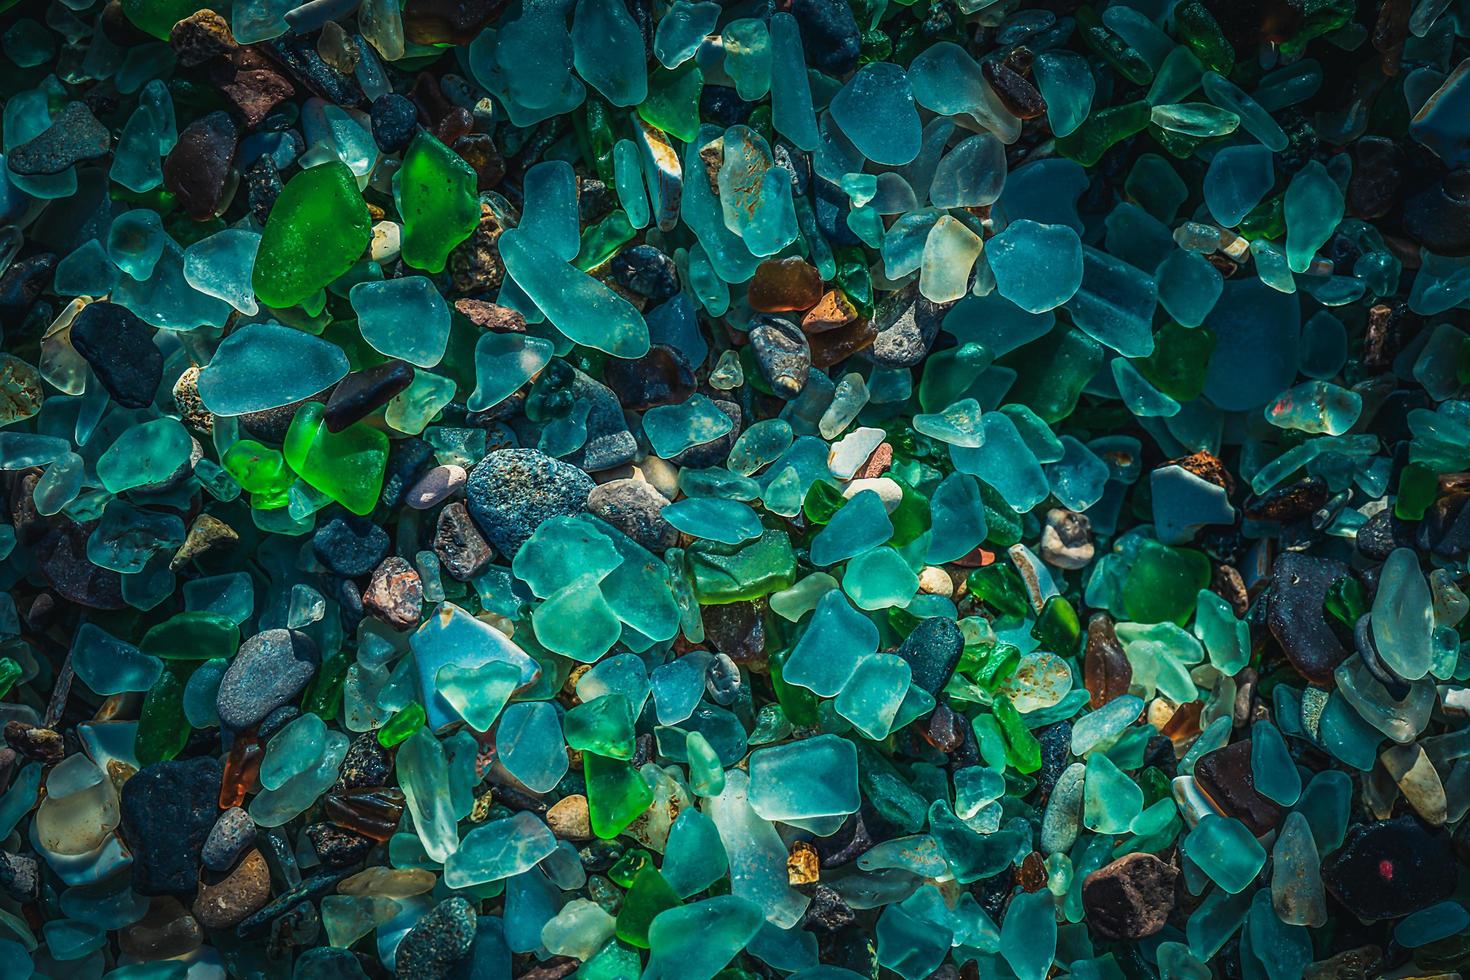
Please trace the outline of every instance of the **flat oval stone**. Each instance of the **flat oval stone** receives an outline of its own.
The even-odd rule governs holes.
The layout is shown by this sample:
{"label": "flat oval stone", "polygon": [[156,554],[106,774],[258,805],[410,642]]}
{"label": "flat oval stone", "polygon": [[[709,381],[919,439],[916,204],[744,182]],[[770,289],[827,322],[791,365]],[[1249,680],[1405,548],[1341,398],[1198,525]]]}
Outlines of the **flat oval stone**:
{"label": "flat oval stone", "polygon": [[405,494],[404,501],[409,507],[419,510],[429,509],[461,490],[467,481],[468,475],[464,468],[453,464],[446,464],[431,469]]}
{"label": "flat oval stone", "polygon": [[594,485],[590,477],[576,467],[533,449],[507,449],[488,453],[470,473],[466,487],[469,511],[489,542],[502,553],[512,558],[541,523],[554,517],[575,515],[586,509],[588,496]]}
{"label": "flat oval stone", "polygon": [[151,405],[162,380],[164,356],[153,340],[154,331],[126,307],[105,301],[86,305],[73,322],[70,333],[73,348],[84,358],[117,404],[124,408],[141,409]]}
{"label": "flat oval stone", "polygon": [[222,726],[239,731],[256,726],[277,708],[294,700],[316,673],[320,657],[315,642],[304,633],[278,628],[266,630],[245,640],[222,678],[217,697],[217,708]]}

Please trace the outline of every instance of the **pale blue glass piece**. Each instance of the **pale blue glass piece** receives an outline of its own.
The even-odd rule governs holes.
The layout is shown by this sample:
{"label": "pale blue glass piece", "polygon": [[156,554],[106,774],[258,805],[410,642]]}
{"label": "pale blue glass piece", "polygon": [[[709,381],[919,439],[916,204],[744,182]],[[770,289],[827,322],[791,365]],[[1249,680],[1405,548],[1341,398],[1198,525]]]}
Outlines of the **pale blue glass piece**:
{"label": "pale blue glass piece", "polygon": [[1417,680],[1427,674],[1432,663],[1433,603],[1428,583],[1419,566],[1418,556],[1413,549],[1400,547],[1394,550],[1383,565],[1373,604],[1371,622],[1375,648],[1389,669],[1405,680]]}
{"label": "pale blue glass piece", "polygon": [[1274,154],[1269,148],[1259,143],[1226,147],[1217,152],[1210,162],[1203,185],[1205,203],[1215,221],[1226,229],[1234,227],[1261,202],[1275,183]]}
{"label": "pale blue glass piece", "polygon": [[294,0],[245,0],[231,7],[231,31],[238,44],[250,44],[281,36],[290,29],[284,16],[299,4]]}
{"label": "pale blue glass piece", "polygon": [[1405,917],[1395,925],[1393,935],[1396,943],[1406,948],[1417,948],[1458,934],[1470,927],[1470,913],[1461,903],[1446,900],[1417,911]]}
{"label": "pale blue glass piece", "polygon": [[286,725],[269,740],[259,771],[260,784],[267,790],[278,790],[288,781],[315,766],[322,756],[327,729],[325,723],[316,714],[306,713]]}
{"label": "pale blue glass piece", "polygon": [[444,883],[447,888],[462,889],[524,874],[556,850],[557,840],[542,820],[530,811],[520,811],[509,817],[484,823],[464,836],[457,851],[445,861]]}
{"label": "pale blue glass piece", "polygon": [[913,160],[920,150],[922,127],[908,75],[897,65],[887,62],[873,62],[861,67],[832,100],[830,107],[833,119],[862,155],[875,163],[891,166],[901,166]]}
{"label": "pale blue glass piece", "polygon": [[697,469],[686,467],[679,472],[679,488],[687,497],[709,497],[740,501],[750,501],[758,498],[760,494],[760,484],[749,477],[736,474],[727,469],[716,467]]}
{"label": "pale blue glass piece", "polygon": [[982,543],[987,535],[986,519],[978,484],[974,477],[964,473],[954,472],[945,477],[935,489],[930,501],[932,532],[924,562],[933,565],[953,561],[968,554]]}
{"label": "pale blue glass piece", "polygon": [[1031,314],[995,292],[983,297],[969,295],[954,305],[946,316],[943,329],[961,342],[981,344],[993,357],[1001,357],[1045,335],[1056,325],[1055,313]]}
{"label": "pale blue glass piece", "polygon": [[615,144],[613,153],[615,174],[615,187],[619,200],[633,228],[640,229],[647,227],[652,218],[637,146],[631,140],[623,139]]}
{"label": "pale blue glass piece", "polygon": [[853,558],[845,569],[842,584],[844,590],[859,608],[870,611],[899,606],[907,606],[918,590],[918,576],[902,554],[893,548],[885,546],[869,550]]}
{"label": "pale blue glass piece", "polygon": [[762,535],[763,528],[755,511],[747,505],[733,500],[714,498],[689,497],[664,507],[660,515],[677,529],[692,536],[732,544],[739,544]]}
{"label": "pale blue glass piece", "polygon": [[1080,235],[1085,230],[1076,203],[1092,183],[1087,170],[1074,161],[1063,158],[1050,158],[1029,163],[1009,173],[1000,204],[1011,223],[1023,218],[1043,224],[1060,224],[1069,226]]}
{"label": "pale blue glass piece", "polygon": [[229,304],[195,290],[184,277],[184,250],[171,238],[164,234],[162,252],[153,268],[152,275],[144,282],[125,274],[121,276],[111,298],[114,303],[126,306],[147,323],[167,330],[188,331],[201,326],[222,327],[234,312]]}
{"label": "pale blue glass piece", "polygon": [[769,30],[764,21],[752,17],[731,21],[724,29],[721,36],[725,58],[724,63],[725,71],[734,81],[737,94],[746,101],[758,101],[766,95],[771,85],[772,50]]}
{"label": "pale blue glass piece", "polygon": [[547,249],[569,263],[575,258],[580,248],[576,176],[570,164],[560,160],[539,163],[528,170],[524,178],[524,201],[521,220],[517,226],[518,235]]}
{"label": "pale blue glass piece", "polygon": [[1077,232],[1067,225],[1048,225],[1022,218],[1013,222],[986,243],[985,253],[995,277],[997,293],[1032,315],[1045,313],[1070,301],[1082,285],[1084,273],[1083,247]]}
{"label": "pale blue glass piece", "polygon": [[1155,470],[1149,475],[1156,535],[1160,541],[1171,546],[1188,544],[1206,525],[1235,523],[1236,515],[1224,489],[1177,465],[1168,465]]}
{"label": "pale blue glass piece", "polygon": [[857,811],[862,801],[858,786],[858,758],[856,748],[850,740],[829,733],[757,750],[750,754],[748,799],[751,807],[760,817],[772,821],[788,821],[847,815]]}
{"label": "pale blue glass piece", "polygon": [[1449,257],[1439,256],[1420,248],[1421,265],[1412,283],[1408,305],[1412,311],[1427,316],[1436,315],[1461,305],[1470,299],[1470,257]]}
{"label": "pale blue glass piece", "polygon": [[[343,378],[349,371],[348,359],[339,347],[302,331],[271,321],[248,324],[234,331],[221,342],[212,359],[201,371],[198,386],[201,399],[209,410],[217,415],[234,416],[288,405],[325,389]],[[282,365],[291,365],[291,371],[282,371]]]}
{"label": "pale blue glass piece", "polygon": [[1152,318],[1157,305],[1157,286],[1153,277],[1102,251],[1084,245],[1082,282],[1077,292],[1066,304],[1075,325],[1097,341],[1127,357],[1145,357],[1153,352]]}
{"label": "pale blue glass piece", "polygon": [[655,703],[656,717],[660,725],[676,726],[692,715],[703,696],[711,655],[706,651],[696,649],[668,663],[655,668],[650,676],[651,691]]}
{"label": "pale blue glass piece", "polygon": [[991,412],[982,417],[983,444],[977,449],[950,448],[950,456],[957,470],[979,477],[996,489],[1012,509],[1019,513],[1029,511],[1048,496],[1050,492],[1046,476],[1031,450],[1027,447],[1012,419],[1002,412]]}
{"label": "pale blue glass piece", "polygon": [[1103,498],[1110,471],[1106,463],[1086,445],[1069,435],[1062,435],[1059,440],[1063,448],[1063,455],[1057,461],[1045,464],[1044,471],[1052,493],[1065,508],[1080,512],[1086,511]]}
{"label": "pale blue glass piece", "polygon": [[227,617],[237,625],[244,623],[254,612],[254,587],[249,575],[243,572],[237,572],[191,580],[184,583],[182,589],[186,611],[198,610],[216,612]]}
{"label": "pale blue glass piece", "polygon": [[879,638],[877,627],[865,616],[854,609],[840,590],[832,590],[822,596],[807,628],[795,645],[782,672],[786,683],[807,688],[822,697],[836,697],[847,683],[863,658],[876,652]]}
{"label": "pale blue glass piece", "polygon": [[1033,64],[1033,71],[1037,86],[1046,102],[1048,121],[1054,135],[1059,138],[1069,135],[1077,129],[1091,112],[1096,83],[1093,73],[1085,58],[1076,53],[1060,50],[1040,52]]}
{"label": "pale blue glass piece", "polygon": [[1198,825],[1183,838],[1180,850],[1228,894],[1239,894],[1252,882],[1265,864],[1266,852],[1240,820],[1215,814],[1206,814]]}
{"label": "pale blue glass piece", "polygon": [[357,283],[349,291],[349,299],[358,316],[358,327],[364,339],[376,350],[389,357],[399,358],[420,367],[434,367],[441,360],[447,347],[450,329],[449,309],[440,293],[425,276],[406,276],[397,279]]}
{"label": "pale blue glass piece", "polygon": [[59,261],[53,280],[53,288],[59,295],[76,296],[102,296],[111,292],[118,279],[118,271],[109,258],[102,244],[97,239],[91,239]]}
{"label": "pale blue glass piece", "polygon": [[719,199],[725,227],[734,234],[740,236],[751,253],[757,256],[773,255],[795,239],[798,230],[792,197],[790,173],[786,168],[775,166],[769,146],[761,135],[747,126],[737,125],[729,128],[724,134],[722,163],[718,173]]}
{"label": "pale blue glass piece", "polygon": [[1345,200],[1342,190],[1319,161],[1310,161],[1294,175],[1284,195],[1283,208],[1287,228],[1286,243],[1287,259],[1292,272],[1301,273],[1307,271],[1318,251],[1331,238],[1344,214]]}
{"label": "pale blue glass piece", "polygon": [[648,92],[647,68],[643,36],[621,0],[577,0],[571,33],[574,49],[574,64],[578,74],[615,106],[634,106],[644,101]]}
{"label": "pale blue glass piece", "polygon": [[1226,283],[1222,297],[1204,324],[1216,334],[1217,341],[1207,369],[1204,395],[1217,407],[1225,411],[1246,411],[1261,408],[1291,384],[1296,375],[1302,304],[1296,298],[1273,290],[1253,278],[1238,278]]}
{"label": "pale blue glass piece", "polygon": [[1141,418],[1169,417],[1177,414],[1181,407],[1176,400],[1159,391],[1141,375],[1135,365],[1125,357],[1114,357],[1110,364],[1111,373],[1121,399],[1132,414]]}
{"label": "pale blue glass piece", "polygon": [[1312,58],[1305,58],[1292,64],[1284,65],[1266,73],[1256,85],[1253,96],[1263,109],[1271,112],[1305,101],[1320,91],[1323,81],[1323,71],[1320,62]]}
{"label": "pale blue glass piece", "polygon": [[304,104],[300,121],[307,146],[328,148],[357,177],[366,177],[373,169],[379,155],[379,150],[370,130],[340,106],[333,105],[313,97]]}
{"label": "pale blue glass piece", "polygon": [[193,728],[202,729],[220,727],[217,703],[219,688],[230,662],[223,658],[213,658],[199,665],[190,676],[185,686],[183,698],[183,706],[186,719]]}
{"label": "pale blue glass piece", "polygon": [[638,310],[604,284],[565,261],[543,244],[521,235],[519,229],[509,229],[500,237],[500,250],[508,273],[558,330],[573,342],[589,346],[621,358],[637,358],[646,354],[650,346],[648,328]]}
{"label": "pale blue glass piece", "polygon": [[477,340],[475,350],[475,366],[476,388],[465,403],[469,411],[484,411],[502,402],[538,373],[552,358],[555,349],[551,341],[525,334],[485,332]]}
{"label": "pale blue glass piece", "polygon": [[[771,94],[772,120],[775,130],[790,139],[798,148],[809,151],[815,150],[820,142],[809,79],[798,24],[794,17],[785,11],[777,11],[771,15],[769,26],[771,37]],[[686,171],[697,174],[698,170],[690,170],[686,162]],[[696,152],[696,147],[691,143],[690,152]]]}
{"label": "pale blue glass piece", "polygon": [[158,78],[144,86],[138,106],[130,116],[119,137],[109,175],[112,180],[133,191],[143,193],[158,187],[163,181],[161,157],[174,147],[177,136],[173,104],[166,85]]}
{"label": "pale blue glass piece", "polygon": [[686,807],[681,810],[671,826],[661,874],[677,894],[684,898],[702,891],[724,876],[728,868],[728,858],[717,827],[709,817],[694,807]]}
{"label": "pale blue glass piece", "polygon": [[148,208],[138,208],[123,213],[114,220],[109,231],[107,245],[109,257],[120,270],[137,280],[146,280],[150,278],[164,248],[165,235],[160,214]]}
{"label": "pale blue glass piece", "polygon": [[1302,786],[1300,776],[1280,730],[1268,721],[1261,720],[1251,724],[1251,762],[1255,789],[1264,796],[1285,807],[1293,806],[1300,797]]}
{"label": "pale blue glass piece", "polygon": [[1218,302],[1224,287],[1224,277],[1209,262],[1196,253],[1176,248],[1156,270],[1159,302],[1172,317],[1184,327],[1199,327]]}
{"label": "pale blue glass piece", "polygon": [[463,668],[479,667],[490,661],[507,662],[519,668],[523,687],[536,681],[541,672],[541,666],[503,633],[450,602],[440,604],[409,639],[429,724],[436,729],[458,719],[458,714],[447,700],[436,691],[435,683],[439,670],[450,664]]}
{"label": "pale blue glass piece", "polygon": [[830,520],[813,538],[810,549],[810,560],[813,565],[828,566],[841,562],[877,547],[889,540],[894,529],[881,499],[875,491],[866,489],[857,493],[834,514]]}
{"label": "pale blue glass piece", "polygon": [[982,133],[964,139],[940,159],[931,182],[929,196],[931,203],[939,209],[986,206],[1000,198],[1006,179],[1007,169],[1004,144],[992,134]]}
{"label": "pale blue glass piece", "polygon": [[1465,147],[1466,133],[1465,119],[1470,118],[1470,71],[1461,63],[1414,115],[1410,123],[1410,136],[1433,152],[1451,169],[1461,168],[1470,162],[1470,151]]}
{"label": "pale blue glass piece", "polygon": [[1252,135],[1273,152],[1280,152],[1288,147],[1288,139],[1279,125],[1254,99],[1238,86],[1214,71],[1206,71],[1202,78],[1204,92],[1211,102],[1223,109],[1233,112],[1239,117],[1241,127]]}
{"label": "pale blue glass piece", "polygon": [[978,448],[984,440],[980,424],[982,412],[980,404],[970,397],[952,403],[939,412],[918,414],[913,417],[912,425],[915,431],[950,445],[966,448]]}
{"label": "pale blue glass piece", "polygon": [[513,4],[499,21],[500,29],[486,27],[467,49],[470,73],[503,104],[513,125],[523,128],[574,110],[586,98],[586,87],[570,69],[572,62],[571,40],[565,23],[572,4],[566,0],[534,0],[530,3]]}
{"label": "pale blue glass piece", "polygon": [[711,399],[701,394],[696,394],[685,401],[675,405],[658,406],[648,410],[643,417],[643,429],[655,454],[666,460],[689,448],[719,439],[733,429],[734,423]]}
{"label": "pale blue glass piece", "polygon": [[[742,239],[726,226],[721,202],[707,181],[692,180],[685,183],[681,200],[680,214],[683,221],[697,238],[713,271],[725,283],[744,283],[752,277],[761,259],[753,254]],[[698,152],[699,147],[721,138],[723,131],[713,126],[702,126],[698,138],[686,148],[683,164],[685,173],[703,173],[705,165]],[[691,253],[691,277],[694,270],[694,257]]]}
{"label": "pale blue glass piece", "polygon": [[100,523],[87,539],[86,554],[92,564],[128,575],[140,573],[155,555],[176,550],[184,542],[184,525],[179,517],[133,507],[120,498],[113,498],[106,506]]}
{"label": "pale blue glass piece", "polygon": [[919,104],[941,115],[967,114],[979,128],[993,133],[1009,146],[1020,137],[1021,122],[1007,109],[986,81],[978,64],[964,48],[950,41],[942,41],[928,47],[912,60],[909,67],[909,77],[915,99]]}
{"label": "pale blue glass piece", "polygon": [[1055,901],[1048,890],[1042,889],[1031,893],[1021,892],[1011,900],[1001,927],[1000,945],[1002,956],[1019,980],[1045,980],[1050,970],[1057,946],[1057,927]]}
{"label": "pale blue glass piece", "polygon": [[149,690],[163,669],[162,660],[143,652],[133,645],[112,636],[93,623],[84,623],[78,629],[71,645],[72,664],[77,676],[95,693],[105,696],[122,693]]}
{"label": "pale blue glass piece", "polygon": [[877,654],[863,659],[833,703],[838,714],[851,723],[857,731],[870,740],[880,741],[890,734],[911,681],[911,670],[908,663],[898,656],[890,654]]}
{"label": "pale blue glass piece", "polygon": [[51,516],[60,512],[77,498],[83,488],[86,467],[83,458],[75,453],[67,452],[48,465],[35,487],[33,497],[37,511],[44,516]]}
{"label": "pale blue glass piece", "polygon": [[1104,249],[1114,257],[1144,271],[1155,270],[1175,247],[1169,227],[1145,209],[1129,202],[1123,202],[1114,207],[1105,220]]}
{"label": "pale blue glass piece", "polygon": [[653,43],[654,55],[665,68],[673,69],[693,57],[706,37],[714,31],[721,9],[719,4],[711,2],[689,2],[685,0],[675,0],[673,6],[658,22]]}
{"label": "pale blue glass piece", "polygon": [[500,761],[508,772],[533,792],[544,793],[553,790],[568,770],[569,765],[559,717],[555,707],[549,701],[516,702],[504,708],[498,723],[495,742]]}
{"label": "pale blue glass piece", "polygon": [[881,249],[884,262],[884,273],[891,279],[898,280],[920,268],[925,244],[930,230],[941,215],[937,209],[927,208],[902,215],[889,228],[884,236]]}
{"label": "pale blue glass piece", "polygon": [[253,285],[254,263],[262,236],[257,232],[246,229],[225,229],[188,246],[184,252],[184,278],[195,290],[228,303],[241,313],[251,316],[259,312]]}

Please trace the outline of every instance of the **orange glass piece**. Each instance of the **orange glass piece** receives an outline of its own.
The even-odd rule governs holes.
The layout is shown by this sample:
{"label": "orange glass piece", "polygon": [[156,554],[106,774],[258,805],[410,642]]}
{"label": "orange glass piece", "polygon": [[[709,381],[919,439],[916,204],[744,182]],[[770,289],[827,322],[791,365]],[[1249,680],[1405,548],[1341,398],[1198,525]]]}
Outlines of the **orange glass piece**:
{"label": "orange glass piece", "polygon": [[264,755],[264,748],[251,737],[239,736],[235,741],[225,760],[219,799],[220,808],[227,809],[242,805],[247,794],[257,790],[259,769]]}

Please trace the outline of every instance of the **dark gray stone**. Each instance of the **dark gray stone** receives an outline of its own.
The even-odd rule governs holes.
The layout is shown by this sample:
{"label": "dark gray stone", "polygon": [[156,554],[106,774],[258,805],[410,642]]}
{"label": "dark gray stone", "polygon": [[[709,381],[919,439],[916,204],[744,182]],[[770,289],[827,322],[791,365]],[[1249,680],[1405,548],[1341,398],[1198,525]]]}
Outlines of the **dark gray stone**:
{"label": "dark gray stone", "polygon": [[120,795],[120,834],[133,855],[132,889],[142,896],[191,896],[196,892],[204,845],[219,815],[218,802],[222,772],[220,761],[210,756],[186,760],[158,762],[141,769],[123,785]]}
{"label": "dark gray stone", "polygon": [[466,487],[469,511],[489,542],[501,553],[512,558],[541,523],[552,518],[577,514],[585,510],[593,482],[583,471],[574,466],[533,449],[506,449],[488,453],[471,472]]}
{"label": "dark gray stone", "polygon": [[256,726],[277,708],[295,699],[315,675],[319,662],[319,654],[316,644],[309,636],[296,631],[278,628],[264,631],[245,640],[223,677],[218,693],[217,706],[221,722],[227,729],[242,730]]}

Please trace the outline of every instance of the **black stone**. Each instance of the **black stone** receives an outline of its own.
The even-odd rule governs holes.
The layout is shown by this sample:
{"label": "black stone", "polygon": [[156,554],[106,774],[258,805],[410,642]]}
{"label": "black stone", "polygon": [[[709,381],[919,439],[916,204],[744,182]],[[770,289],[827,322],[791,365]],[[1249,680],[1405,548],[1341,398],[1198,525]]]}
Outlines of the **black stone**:
{"label": "black stone", "polygon": [[176,195],[182,209],[196,220],[206,220],[214,216],[221,203],[238,144],[238,129],[230,115],[223,111],[214,111],[194,121],[179,134],[178,141],[163,163],[164,186]]}
{"label": "black stone", "polygon": [[1150,853],[1130,853],[1089,874],[1083,881],[1082,900],[1086,923],[1094,934],[1109,940],[1134,940],[1154,935],[1163,928],[1175,904],[1175,888],[1179,871]]}
{"label": "black stone", "polygon": [[651,245],[641,244],[623,249],[610,260],[609,269],[613,281],[627,290],[643,297],[653,304],[662,303],[679,291],[676,268],[672,258]]}
{"label": "black stone", "polygon": [[1431,252],[1442,255],[1457,256],[1470,254],[1470,169],[1453,172],[1442,180],[1436,180],[1407,197],[1403,205],[1403,224],[1406,232]]}
{"label": "black stone", "polygon": [[814,200],[813,204],[816,221],[824,237],[834,246],[855,246],[863,244],[849,226],[846,219],[851,209],[851,199],[841,186],[820,176],[813,176]]}
{"label": "black stone", "polygon": [[1039,799],[1046,799],[1053,789],[1057,780],[1072,760],[1070,754],[1072,727],[1069,721],[1060,721],[1036,731],[1043,765],[1035,774]]}
{"label": "black stone", "polygon": [[39,863],[35,857],[24,854],[16,854],[0,851],[0,891],[16,901],[23,903],[33,901],[38,897],[40,880]]}
{"label": "black stone", "polygon": [[753,103],[741,99],[734,88],[722,85],[706,84],[701,91],[699,105],[701,118],[715,123],[725,129],[747,121],[754,107]]}
{"label": "black stone", "polygon": [[66,520],[42,538],[35,546],[34,553],[39,571],[62,598],[89,608],[112,610],[127,608],[121,593],[121,576],[117,572],[97,566],[88,559],[86,549],[88,538],[99,522],[93,521],[81,524]]}
{"label": "black stone", "polygon": [[142,768],[123,785],[120,795],[120,834],[133,855],[132,890],[143,896],[191,896],[196,892],[203,847],[219,815],[218,799],[222,774],[220,761],[209,756],[182,761],[162,761]]}
{"label": "black stone", "polygon": [[339,772],[338,789],[354,789],[376,787],[389,785],[394,768],[394,756],[391,750],[383,747],[377,740],[376,732],[369,732],[358,736],[351,742],[345,755]]}
{"label": "black stone", "polygon": [[1371,920],[1401,917],[1447,899],[1456,891],[1457,867],[1449,836],[1441,830],[1430,830],[1413,816],[1405,815],[1389,821],[1358,825],[1350,829],[1342,847],[1322,863],[1322,877],[1327,890],[1358,917]]}
{"label": "black stone", "polygon": [[117,404],[124,408],[141,409],[151,405],[162,381],[164,361],[163,354],[154,342],[154,330],[124,306],[101,300],[84,307],[73,322],[70,334],[72,346],[86,361]]}
{"label": "black stone", "polygon": [[835,931],[855,922],[855,914],[839,894],[831,888],[825,885],[818,884],[814,890],[803,921],[803,926],[826,932]]}
{"label": "black stone", "polygon": [[324,868],[333,869],[343,868],[359,863],[372,848],[373,842],[366,837],[330,823],[314,823],[304,830]]}
{"label": "black stone", "polygon": [[324,418],[327,429],[331,432],[340,432],[371,414],[413,383],[415,374],[413,366],[404,361],[395,359],[348,375],[335,386],[327,402]]}
{"label": "black stone", "polygon": [[395,963],[398,980],[441,980],[454,965],[468,955],[476,935],[477,913],[466,899],[457,896],[446,899],[422,917],[401,941],[396,952]]}
{"label": "black stone", "polygon": [[504,555],[512,557],[542,522],[556,517],[572,515],[583,512],[594,481],[578,468],[533,449],[505,449],[488,453],[470,473],[466,488],[469,512],[489,542]]}
{"label": "black stone", "polygon": [[314,555],[321,564],[335,574],[351,578],[369,575],[387,554],[390,546],[389,535],[385,529],[369,520],[355,516],[337,516],[315,532],[312,542]]}
{"label": "black stone", "polygon": [[258,46],[277,61],[302,85],[331,104],[342,106],[360,106],[364,99],[363,93],[355,79],[331,67],[318,53],[313,39],[293,33],[289,33],[262,43]]}
{"label": "black stone", "polygon": [[1373,515],[1356,531],[1355,544],[1357,549],[1364,557],[1376,561],[1384,561],[1395,548],[1405,546],[1413,547],[1415,534],[1413,527],[1394,516],[1393,507],[1386,507]]}
{"label": "black stone", "polygon": [[913,683],[932,695],[938,695],[953,675],[963,651],[964,641],[962,633],[953,621],[944,617],[936,616],[922,620],[898,648],[897,655],[909,664]]}
{"label": "black stone", "polygon": [[861,37],[852,8],[845,0],[795,0],[790,6],[790,12],[797,21],[807,64],[828,75],[840,78],[856,69],[861,47]]}
{"label": "black stone", "polygon": [[284,188],[278,169],[270,155],[262,154],[241,174],[246,193],[246,197],[250,211],[257,221],[263,226],[267,220],[277,197]]}
{"label": "black stone", "polygon": [[484,538],[462,502],[451,502],[440,510],[432,546],[445,572],[457,581],[466,582],[479,575],[494,558],[494,552]]}
{"label": "black stone", "polygon": [[[1454,560],[1459,559],[1470,553],[1470,507],[1465,506],[1470,500],[1470,493],[1451,493],[1436,499],[1426,512],[1416,534],[1416,542],[1419,548],[1429,550],[1441,557]],[[1385,508],[1386,513],[1392,508]]]}
{"label": "black stone", "polygon": [[47,129],[32,139],[12,149],[7,155],[7,168],[14,174],[28,176],[60,174],[76,163],[103,157],[110,150],[111,138],[108,128],[96,119],[86,104],[74,101],[68,104]]}
{"label": "black stone", "polygon": [[420,478],[425,471],[433,465],[434,449],[429,443],[416,438],[394,440],[390,445],[388,462],[383,486],[380,496],[380,506],[389,510],[395,510],[401,505],[404,495]]}
{"label": "black stone", "polygon": [[1271,584],[1266,606],[1267,625],[1293,666],[1307,679],[1330,685],[1332,672],[1349,653],[1325,618],[1324,607],[1328,590],[1334,582],[1350,573],[1347,566],[1335,560],[1288,552],[1279,556],[1273,566]]}
{"label": "black stone", "polygon": [[369,112],[374,140],[384,153],[396,153],[406,149],[413,137],[418,124],[416,106],[407,98],[393,92],[381,96],[372,103]]}
{"label": "black stone", "polygon": [[315,675],[320,658],[316,643],[303,632],[278,628],[263,631],[245,640],[223,676],[217,695],[217,709],[223,726],[238,731],[255,727],[276,709],[294,700]]}

